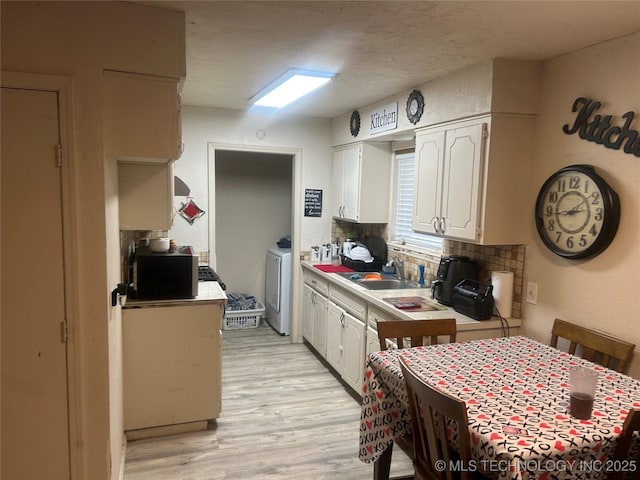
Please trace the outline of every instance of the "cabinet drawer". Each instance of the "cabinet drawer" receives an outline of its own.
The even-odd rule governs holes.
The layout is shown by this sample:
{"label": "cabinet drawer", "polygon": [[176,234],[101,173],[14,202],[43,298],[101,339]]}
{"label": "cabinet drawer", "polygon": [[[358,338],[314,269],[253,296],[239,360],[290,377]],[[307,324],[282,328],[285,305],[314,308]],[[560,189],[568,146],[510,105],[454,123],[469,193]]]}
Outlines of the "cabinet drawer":
{"label": "cabinet drawer", "polygon": [[368,325],[372,328],[377,331],[377,322],[382,321],[388,321],[394,318],[389,314],[375,308],[371,307],[368,312]]}
{"label": "cabinet drawer", "polygon": [[318,275],[316,275],[306,270],[305,270],[303,274],[304,278],[304,283],[312,288],[326,297],[330,296],[329,295],[329,290],[328,281],[322,278]]}
{"label": "cabinet drawer", "polygon": [[351,295],[341,289],[331,286],[330,299],[341,306],[353,315],[363,321],[366,319],[367,304],[365,301]]}

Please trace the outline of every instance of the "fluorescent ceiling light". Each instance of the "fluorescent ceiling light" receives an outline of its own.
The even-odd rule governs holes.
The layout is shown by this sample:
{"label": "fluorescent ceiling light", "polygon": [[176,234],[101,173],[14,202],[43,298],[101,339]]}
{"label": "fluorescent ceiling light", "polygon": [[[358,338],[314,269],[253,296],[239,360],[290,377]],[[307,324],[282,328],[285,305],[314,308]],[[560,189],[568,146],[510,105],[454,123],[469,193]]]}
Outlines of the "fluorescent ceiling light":
{"label": "fluorescent ceiling light", "polygon": [[265,107],[281,108],[316,89],[332,80],[337,74],[332,73],[295,69],[291,69],[284,74],[249,100],[253,105]]}

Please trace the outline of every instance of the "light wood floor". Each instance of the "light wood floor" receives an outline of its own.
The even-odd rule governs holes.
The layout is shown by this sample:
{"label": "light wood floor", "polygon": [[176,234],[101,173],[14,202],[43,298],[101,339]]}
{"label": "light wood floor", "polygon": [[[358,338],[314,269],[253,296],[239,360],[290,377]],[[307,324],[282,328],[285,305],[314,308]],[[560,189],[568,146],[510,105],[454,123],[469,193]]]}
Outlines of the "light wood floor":
{"label": "light wood floor", "polygon": [[[358,460],[359,404],[305,345],[290,343],[289,337],[280,337],[263,321],[259,328],[223,332],[223,376],[221,416],[211,430],[129,442],[126,449],[125,480],[216,480],[220,479],[337,480],[368,480],[372,478],[372,466]],[[391,475],[406,475],[412,473],[411,461],[399,448],[395,448]]]}

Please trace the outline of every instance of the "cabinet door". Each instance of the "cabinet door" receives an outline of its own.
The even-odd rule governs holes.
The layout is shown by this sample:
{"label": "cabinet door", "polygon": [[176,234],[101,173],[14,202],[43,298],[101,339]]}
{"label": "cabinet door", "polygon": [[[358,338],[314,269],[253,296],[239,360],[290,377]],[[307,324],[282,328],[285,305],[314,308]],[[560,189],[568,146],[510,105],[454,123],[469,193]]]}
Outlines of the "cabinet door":
{"label": "cabinet door", "polygon": [[346,312],[342,308],[328,301],[327,313],[326,332],[326,359],[331,366],[341,374],[342,372],[342,335]]}
{"label": "cabinet door", "polygon": [[172,224],[173,204],[173,164],[138,164],[118,163],[119,212],[120,224],[120,230],[169,230]]}
{"label": "cabinet door", "polygon": [[445,136],[444,131],[417,135],[416,142],[414,189],[414,206],[413,229],[420,232],[434,234],[439,234],[442,197],[442,179],[444,168],[444,146]]}
{"label": "cabinet door", "polygon": [[181,149],[181,129],[179,99],[179,79],[127,73],[104,71],[104,102],[105,108],[104,125],[106,154],[124,160],[166,163],[179,157]]}
{"label": "cabinet door", "polygon": [[442,204],[441,215],[444,220],[444,236],[471,240],[475,240],[477,236],[480,195],[480,181],[483,153],[483,133],[484,123],[448,130],[446,133],[444,159],[444,167],[442,187]]}
{"label": "cabinet door", "polygon": [[366,352],[365,364],[369,354],[370,354],[381,350],[378,336],[377,331],[370,326],[368,326],[366,336]]}
{"label": "cabinet door", "polygon": [[343,165],[343,190],[342,194],[343,202],[343,217],[350,220],[358,221],[359,217],[360,199],[360,177],[362,152],[360,144],[348,148],[344,150]]}
{"label": "cabinet door", "polygon": [[328,302],[327,298],[321,295],[317,292],[314,292],[313,301],[313,345],[320,354],[325,355],[326,353],[326,336],[327,314],[327,306]]}
{"label": "cabinet door", "polygon": [[333,199],[332,204],[332,215],[341,219],[343,215],[343,185],[344,177],[343,173],[344,163],[344,150],[338,150],[333,152],[333,176],[332,185],[333,189],[332,196]]}
{"label": "cabinet door", "polygon": [[314,346],[314,339],[313,335],[314,327],[314,310],[313,299],[314,291],[309,286],[304,285],[303,288],[302,317],[302,336]]}
{"label": "cabinet door", "polygon": [[365,357],[364,356],[366,328],[364,323],[347,313],[345,316],[343,330],[343,379],[359,394],[361,394],[363,381]]}

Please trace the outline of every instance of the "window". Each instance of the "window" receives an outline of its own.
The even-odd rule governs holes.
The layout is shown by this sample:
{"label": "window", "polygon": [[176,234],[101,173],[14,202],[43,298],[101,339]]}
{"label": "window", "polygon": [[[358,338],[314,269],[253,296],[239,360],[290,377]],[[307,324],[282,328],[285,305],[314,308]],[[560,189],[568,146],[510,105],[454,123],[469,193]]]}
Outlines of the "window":
{"label": "window", "polygon": [[396,242],[403,243],[409,246],[414,246],[436,251],[441,254],[442,246],[442,239],[438,237],[412,231],[414,191],[415,153],[399,153],[395,155],[394,164],[394,171],[395,178],[393,202],[393,217],[391,241]]}

